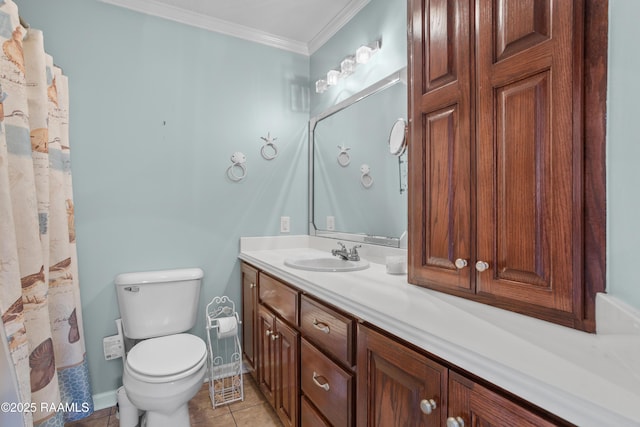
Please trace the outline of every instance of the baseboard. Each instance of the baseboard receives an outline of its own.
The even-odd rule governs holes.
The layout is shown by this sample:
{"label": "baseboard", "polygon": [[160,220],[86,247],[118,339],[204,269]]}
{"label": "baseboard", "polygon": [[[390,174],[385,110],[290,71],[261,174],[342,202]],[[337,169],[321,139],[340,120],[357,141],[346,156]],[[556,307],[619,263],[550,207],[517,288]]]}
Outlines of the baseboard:
{"label": "baseboard", "polygon": [[95,411],[115,406],[117,402],[117,390],[112,390],[110,391],[92,395],[93,397],[94,407]]}

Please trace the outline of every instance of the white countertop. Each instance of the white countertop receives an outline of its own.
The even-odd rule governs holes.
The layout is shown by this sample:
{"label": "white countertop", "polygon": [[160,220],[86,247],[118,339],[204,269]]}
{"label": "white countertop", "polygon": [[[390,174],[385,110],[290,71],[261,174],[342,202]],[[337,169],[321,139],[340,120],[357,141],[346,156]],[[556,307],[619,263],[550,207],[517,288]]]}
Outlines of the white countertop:
{"label": "white countertop", "polygon": [[[305,271],[285,266],[284,259],[305,256],[330,256],[329,249],[337,247],[335,240],[304,236],[242,238],[239,258],[311,294],[436,355],[449,362],[529,401],[579,426],[640,426],[640,334],[630,333],[589,334],[453,296],[408,284],[406,275],[391,275],[386,273],[383,256],[407,253],[401,250],[363,245],[361,256],[371,262],[369,269],[344,273]],[[628,330],[635,331],[639,325],[635,324]]]}

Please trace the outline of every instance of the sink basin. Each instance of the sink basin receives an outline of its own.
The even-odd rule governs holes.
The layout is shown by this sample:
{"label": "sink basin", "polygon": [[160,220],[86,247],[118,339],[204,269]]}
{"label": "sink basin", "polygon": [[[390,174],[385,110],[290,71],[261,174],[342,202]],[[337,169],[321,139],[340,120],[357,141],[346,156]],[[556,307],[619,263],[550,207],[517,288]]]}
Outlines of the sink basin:
{"label": "sink basin", "polygon": [[285,259],[284,264],[290,267],[305,270],[323,272],[345,272],[363,270],[369,267],[369,262],[365,260],[355,261],[350,261],[332,257],[333,258],[323,257],[321,258],[297,258]]}

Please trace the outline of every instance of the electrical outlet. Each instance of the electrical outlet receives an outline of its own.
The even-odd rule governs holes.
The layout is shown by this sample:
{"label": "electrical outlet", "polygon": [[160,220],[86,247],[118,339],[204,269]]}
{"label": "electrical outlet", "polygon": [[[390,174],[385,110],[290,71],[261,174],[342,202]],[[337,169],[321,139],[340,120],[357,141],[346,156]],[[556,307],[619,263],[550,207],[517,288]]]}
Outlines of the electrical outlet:
{"label": "electrical outlet", "polygon": [[329,231],[334,231],[335,229],[335,217],[333,216],[327,216],[326,219],[326,229]]}
{"label": "electrical outlet", "polygon": [[282,233],[286,233],[290,232],[290,217],[288,216],[281,216],[280,221],[280,232]]}

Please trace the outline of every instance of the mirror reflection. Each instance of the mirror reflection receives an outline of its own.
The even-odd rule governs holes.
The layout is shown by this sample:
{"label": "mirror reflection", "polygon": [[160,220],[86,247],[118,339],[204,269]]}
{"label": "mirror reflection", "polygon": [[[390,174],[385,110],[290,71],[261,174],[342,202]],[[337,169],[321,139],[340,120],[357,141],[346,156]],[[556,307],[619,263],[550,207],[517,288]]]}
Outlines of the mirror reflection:
{"label": "mirror reflection", "polygon": [[311,160],[311,230],[312,234],[341,239],[394,246],[403,246],[402,240],[407,226],[406,165],[406,153],[390,153],[390,139],[394,127],[400,119],[405,120],[407,115],[407,87],[399,72],[353,96],[313,119],[310,124]]}

